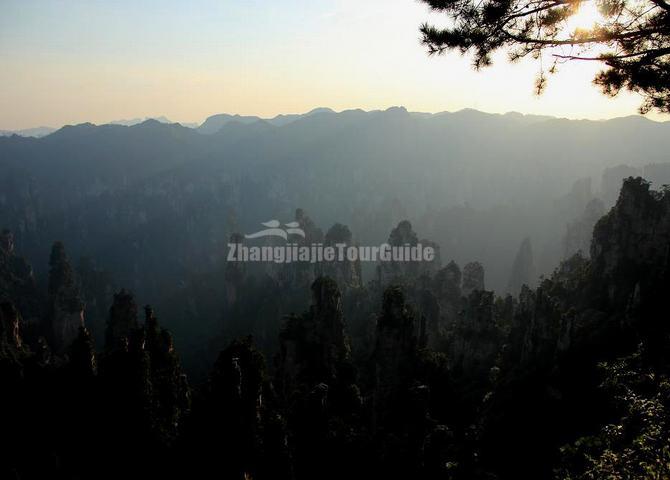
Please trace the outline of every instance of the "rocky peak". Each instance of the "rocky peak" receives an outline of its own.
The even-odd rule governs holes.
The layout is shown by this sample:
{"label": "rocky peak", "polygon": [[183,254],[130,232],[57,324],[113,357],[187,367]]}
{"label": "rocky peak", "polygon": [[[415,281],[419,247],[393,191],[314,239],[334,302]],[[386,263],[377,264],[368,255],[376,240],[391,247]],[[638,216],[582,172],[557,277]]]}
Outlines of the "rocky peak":
{"label": "rocky peak", "polygon": [[[299,291],[306,291],[319,274],[319,270],[320,266],[306,262],[293,262],[289,264],[270,264],[268,268],[271,276],[276,278],[282,286]],[[298,223],[300,229],[304,232],[304,236],[292,234],[288,239],[290,243],[307,246],[324,242],[324,233],[307,214],[303,209],[298,208],[295,213],[294,221]]]}
{"label": "rocky peak", "polygon": [[665,191],[661,192],[651,191],[649,183],[640,177],[630,177],[624,181],[618,200],[612,210],[596,224],[591,245],[591,256],[595,270],[606,277],[610,277],[629,268],[649,267],[653,273],[658,273],[660,269],[666,268],[668,263],[668,246],[670,242],[670,195]]}
{"label": "rocky peak", "polygon": [[153,308],[149,305],[144,306],[145,316],[145,329],[149,332],[158,332],[159,328],[158,321],[154,313]]}
{"label": "rocky peak", "polygon": [[322,231],[306,213],[302,208],[297,208],[295,214],[295,221],[299,223],[300,227],[305,233],[305,237],[303,242],[298,242],[307,244],[314,243],[322,243],[324,240],[324,236]]}
{"label": "rocky peak", "polygon": [[400,333],[401,338],[406,333],[414,331],[413,325],[414,319],[410,313],[406,304],[404,295],[399,287],[390,287],[384,292],[382,308],[382,312],[377,325],[378,331],[390,331]]}
{"label": "rocky peak", "polygon": [[214,369],[209,381],[209,387],[214,396],[221,397],[229,402],[239,403],[247,415],[246,421],[254,423],[262,403],[262,389],[265,376],[265,367],[263,357],[255,348],[250,337],[234,341],[226,349],[221,352],[215,364]]}
{"label": "rocky peak", "polygon": [[609,213],[599,220],[594,229],[591,253],[593,284],[599,289],[607,310],[621,312],[625,323],[632,326],[646,341],[650,352],[662,355],[667,347],[666,341],[670,334],[668,326],[660,312],[665,311],[670,280],[670,195],[667,189],[652,191],[649,183],[641,178],[630,178],[624,181],[618,200]]}
{"label": "rocky peak", "polygon": [[336,282],[328,277],[321,277],[316,280],[312,286],[313,302],[313,313],[318,333],[325,345],[329,345],[330,351],[326,362],[331,363],[333,368],[340,363],[348,359],[350,350],[349,344],[344,332],[345,324],[343,316],[341,294]]}
{"label": "rocky peak", "polygon": [[22,336],[27,343],[34,343],[39,336],[43,334],[42,330],[44,318],[44,299],[37,287],[31,266],[22,258],[15,253],[13,234],[8,230],[4,230],[0,235],[0,302],[10,302],[20,313]]}
{"label": "rocky peak", "polygon": [[279,367],[280,384],[285,392],[293,390],[298,383],[310,387],[320,382],[333,383],[342,364],[348,361],[350,349],[348,341],[344,333],[344,321],[342,313],[341,293],[334,280],[327,277],[319,277],[312,285],[313,304],[308,312],[301,315],[289,317],[280,334],[280,344]]}
{"label": "rocky peak", "polygon": [[336,282],[328,277],[321,277],[316,279],[311,288],[313,301],[313,310],[316,316],[323,317],[341,316],[342,307],[341,304],[341,295]]}
{"label": "rocky peak", "polygon": [[438,301],[434,294],[428,289],[420,289],[416,302],[417,312],[420,316],[419,343],[421,348],[428,347],[432,349],[438,349],[440,346],[440,342],[445,333],[441,315],[440,314],[440,306]]}
{"label": "rocky peak", "polygon": [[449,264],[437,272],[434,282],[435,284],[435,289],[440,299],[448,299],[451,301],[457,301],[461,295],[461,282],[462,274],[458,265],[452,260]]}
{"label": "rocky peak", "polygon": [[75,339],[70,347],[69,351],[70,367],[78,377],[91,377],[95,375],[97,371],[97,361],[95,353],[94,342],[91,334],[86,327],[81,326],[78,335]]}
{"label": "rocky peak", "polygon": [[441,261],[440,258],[439,246],[435,243],[428,240],[423,240],[419,242],[418,237],[409,221],[403,219],[391,232],[388,239],[388,244],[394,247],[412,247],[421,243],[424,248],[429,247],[433,248],[435,255],[433,261],[429,262],[425,261],[414,261],[409,259],[401,260],[395,260],[380,262],[377,268],[378,280],[381,285],[386,286],[394,284],[404,284],[417,279],[422,275],[433,275],[439,269]]}
{"label": "rocky peak", "polygon": [[352,238],[352,233],[348,227],[339,223],[335,223],[328,231],[325,236],[325,244],[330,245],[335,245],[339,243],[343,243],[348,245],[351,244]]}
{"label": "rocky peak", "polygon": [[620,194],[622,187],[622,181],[627,178],[632,178],[637,177],[641,174],[641,170],[638,168],[622,164],[614,167],[606,168],[603,173],[601,181],[601,194],[608,208],[612,206],[616,202],[617,198]]}
{"label": "rocky peak", "polygon": [[388,241],[390,245],[394,246],[411,245],[415,245],[418,243],[418,239],[417,235],[413,230],[411,223],[407,220],[403,220],[390,233]]}
{"label": "rocky peak", "polygon": [[[455,322],[462,307],[461,280],[462,276],[460,267],[452,260],[447,266],[439,270],[432,279],[432,291],[438,305],[428,308],[431,304],[430,298],[426,296],[419,302],[422,314],[425,318],[426,323],[425,328],[425,337],[421,339],[431,348],[435,348],[442,344],[451,325]],[[431,320],[430,311],[439,316]]]}
{"label": "rocky peak", "polygon": [[416,360],[418,342],[415,333],[415,317],[406,304],[404,295],[400,287],[393,286],[386,289],[383,296],[382,311],[377,320],[376,343],[373,356],[374,360],[374,398],[375,410],[380,417],[378,421],[383,424],[399,394],[403,389],[409,386]]}
{"label": "rocky peak", "polygon": [[47,323],[46,333],[55,352],[64,352],[79,334],[79,330],[84,324],[84,306],[75,274],[66,253],[62,242],[55,242],[52,247],[49,264],[49,313]]}
{"label": "rocky peak", "polygon": [[137,305],[131,292],[122,289],[119,293],[114,294],[113,304],[110,308],[106,331],[105,342],[106,349],[110,351],[118,349],[127,349],[130,338],[133,332],[138,329],[137,310]]}
{"label": "rocky peak", "polygon": [[469,378],[480,379],[485,378],[494,362],[503,338],[495,320],[495,299],[493,291],[473,290],[468,297],[453,332],[449,355],[452,360],[452,366],[457,374],[463,375]]}
{"label": "rocky peak", "polygon": [[[343,289],[350,288],[359,288],[362,284],[361,265],[359,259],[352,261],[344,261],[326,262],[322,263],[322,275],[332,277]],[[339,244],[343,244],[348,246],[352,245],[352,233],[348,227],[339,223],[335,223],[328,231],[325,236],[325,245],[330,246],[335,246]]]}
{"label": "rocky peak", "polygon": [[62,242],[57,241],[53,245],[51,251],[49,265],[50,269],[49,274],[49,293],[53,295],[63,294],[64,295],[70,295],[77,294],[76,289],[76,280],[74,272],[66,253],[65,248]]}
{"label": "rocky peak", "polygon": [[160,327],[158,320],[154,313],[153,308],[149,305],[144,306],[145,316],[144,330],[145,340],[145,346],[152,360],[152,367],[161,368],[164,364],[174,363],[175,359],[171,358],[174,354],[174,341],[171,333],[166,329]]}
{"label": "rocky peak", "polygon": [[513,295],[518,295],[523,285],[533,286],[535,278],[535,271],[532,248],[530,238],[526,237],[522,242],[513,263],[510,278],[508,284],[507,291]]}
{"label": "rocky peak", "polygon": [[471,262],[464,265],[462,280],[462,294],[465,296],[469,296],[473,291],[477,290],[481,291],[485,289],[485,274],[484,267],[478,262]]}

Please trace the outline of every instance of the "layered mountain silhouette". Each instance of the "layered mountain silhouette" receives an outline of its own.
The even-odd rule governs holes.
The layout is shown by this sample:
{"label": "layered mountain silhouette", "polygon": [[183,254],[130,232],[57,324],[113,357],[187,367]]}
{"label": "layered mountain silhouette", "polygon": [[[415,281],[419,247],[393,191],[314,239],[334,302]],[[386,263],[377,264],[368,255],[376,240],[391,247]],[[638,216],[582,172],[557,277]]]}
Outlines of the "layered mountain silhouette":
{"label": "layered mountain silhouette", "polygon": [[[189,215],[195,230],[217,228],[231,233],[233,217],[237,230],[249,230],[263,220],[290,216],[294,209],[320,199],[312,214],[326,223],[340,220],[350,223],[363,242],[380,241],[393,223],[408,217],[433,236],[452,239],[442,247],[454,250],[455,257],[467,261],[477,251],[487,251],[485,229],[498,231],[497,245],[508,245],[492,254],[513,255],[521,240],[519,229],[532,238],[539,274],[556,264],[548,250],[559,252],[564,225],[583,213],[585,205],[560,206],[557,202],[571,191],[576,180],[590,176],[592,195],[597,195],[602,185],[615,192],[606,199],[611,203],[625,174],[614,173],[613,188],[601,181],[605,170],[624,164],[643,172],[645,166],[667,162],[670,125],[633,117],[600,122],[565,120],[515,114],[491,115],[471,110],[431,115],[412,114],[399,108],[376,112],[315,110],[305,115],[262,120],[253,117],[213,116],[196,130],[151,119],[132,126],[84,124],[64,127],[43,138],[0,138],[0,164],[6,173],[1,180],[5,197],[19,200],[0,211],[2,223],[14,228],[19,242],[25,242],[29,256],[46,250],[32,232],[38,223],[77,251],[83,243],[79,222],[90,215],[100,219],[88,224],[86,250],[114,249],[126,235],[145,235],[149,224],[185,215],[173,210],[203,207],[196,218]],[[499,267],[486,258],[491,281],[502,286],[508,281],[507,258]],[[480,217],[474,224],[446,226],[438,217]],[[130,220],[123,212],[134,202],[143,205],[141,218]],[[471,227],[467,241],[457,233]],[[648,178],[657,185],[669,182],[663,178]],[[643,146],[647,154],[642,158],[638,153]],[[111,217],[103,222],[100,211]]]}
{"label": "layered mountain silhouette", "polygon": [[[600,197],[606,210],[615,202],[623,178],[640,175],[657,187],[670,182],[667,153],[670,149],[670,125],[635,117],[603,121],[576,121],[518,114],[494,115],[471,110],[430,115],[412,113],[398,107],[383,111],[350,110],[338,113],[323,108],[298,116],[285,115],[268,120],[230,116],[213,117],[203,124],[212,133],[151,119],[131,126],[83,124],[65,127],[43,138],[0,137],[0,225],[14,232],[15,242],[39,274],[44,274],[53,240],[63,241],[76,265],[83,256],[96,260],[87,270],[93,283],[104,271],[112,284],[130,287],[143,299],[159,306],[172,302],[177,291],[188,297],[225,264],[228,239],[235,233],[251,233],[270,218],[286,223],[294,220],[295,209],[304,207],[323,232],[338,221],[349,226],[357,244],[379,245],[399,222],[408,218],[423,236],[439,245],[442,257],[464,265],[477,260],[486,270],[486,286],[501,292],[521,286],[511,281],[514,258],[526,236],[532,241],[534,279],[523,279],[534,284],[540,276],[551,272],[566,253],[566,236],[581,239],[571,251],[586,249],[594,221],[578,223],[590,201]],[[218,324],[214,307],[196,322],[191,330]],[[364,282],[375,277],[374,266],[361,264]],[[168,313],[162,315],[168,327],[182,321]]]}

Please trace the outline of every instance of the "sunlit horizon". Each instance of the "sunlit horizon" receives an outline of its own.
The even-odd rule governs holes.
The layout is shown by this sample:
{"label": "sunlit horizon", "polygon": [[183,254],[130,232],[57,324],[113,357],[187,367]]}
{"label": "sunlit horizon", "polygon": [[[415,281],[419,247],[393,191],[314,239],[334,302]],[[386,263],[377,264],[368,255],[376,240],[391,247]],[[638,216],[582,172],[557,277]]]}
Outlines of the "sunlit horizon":
{"label": "sunlit horizon", "polygon": [[[546,91],[539,97],[534,94],[534,82],[541,66],[533,60],[510,64],[502,53],[495,57],[494,66],[475,73],[468,59],[455,54],[429,57],[419,41],[418,25],[426,21],[440,23],[443,19],[415,0],[330,1],[285,0],[274,2],[199,1],[188,5],[172,2],[134,4],[130,2],[22,2],[6,0],[0,22],[0,130],[11,130],[84,123],[104,124],[116,120],[164,116],[174,122],[200,123],[213,114],[226,113],[271,118],[279,114],[303,113],[315,108],[382,110],[399,104],[411,111],[433,113],[471,108],[489,113],[515,112],[564,118],[596,120],[635,115],[642,97],[626,92],[611,100],[590,83],[600,66],[592,62],[560,64],[558,73],[549,77]],[[586,1],[576,16],[576,27],[587,28],[596,18]],[[670,117],[651,113],[645,117],[666,122]]]}
{"label": "sunlit horizon", "polygon": [[313,107],[303,111],[282,112],[277,114],[265,115],[221,111],[204,118],[191,121],[172,118],[162,114],[139,116],[128,116],[121,118],[113,118],[96,122],[87,120],[82,122],[69,123],[54,125],[34,125],[26,128],[14,129],[0,129],[8,131],[18,131],[45,128],[58,129],[67,126],[74,126],[83,124],[104,125],[114,124],[122,126],[132,126],[149,120],[168,121],[172,124],[178,124],[189,127],[196,127],[202,124],[210,117],[221,114],[244,117],[257,117],[261,120],[270,120],[283,115],[305,115],[316,110],[331,110],[336,114],[354,110],[362,110],[366,112],[377,112],[399,107],[407,110],[409,114],[427,114],[431,115],[450,114],[456,114],[466,111],[476,111],[486,115],[517,115],[545,117],[552,118],[559,120],[564,119],[578,121],[591,121],[595,122],[612,120],[629,117],[639,117],[657,123],[670,122],[670,120],[661,115],[641,115],[635,112],[631,114],[605,118],[582,118],[548,115],[537,113],[526,113],[513,110],[501,112],[492,112],[466,107],[458,110],[424,111],[412,110],[403,105],[389,105],[384,107],[367,109],[353,108],[335,109],[325,105]]}

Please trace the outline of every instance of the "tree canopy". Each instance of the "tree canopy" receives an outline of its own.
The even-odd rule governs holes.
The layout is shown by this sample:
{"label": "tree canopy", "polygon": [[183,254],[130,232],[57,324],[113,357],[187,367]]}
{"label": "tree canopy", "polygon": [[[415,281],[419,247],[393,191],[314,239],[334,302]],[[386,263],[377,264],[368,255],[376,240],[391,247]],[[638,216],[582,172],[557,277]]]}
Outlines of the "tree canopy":
{"label": "tree canopy", "polygon": [[[445,14],[449,21],[446,28],[425,24],[420,27],[423,42],[432,55],[454,50],[464,54],[473,54],[473,66],[477,69],[491,65],[493,52],[507,51],[510,60],[514,61],[529,56],[536,59],[549,56],[553,59],[547,73],[553,73],[561,62],[576,60],[600,62],[604,68],[594,77],[594,82],[606,95],[615,96],[624,89],[641,94],[644,100],[640,108],[641,114],[654,110],[670,114],[670,4],[665,0],[422,0],[434,10]],[[598,16],[589,27],[575,28],[570,23],[570,18],[591,2],[596,2]],[[539,94],[546,84],[545,70],[541,69],[536,85]]]}

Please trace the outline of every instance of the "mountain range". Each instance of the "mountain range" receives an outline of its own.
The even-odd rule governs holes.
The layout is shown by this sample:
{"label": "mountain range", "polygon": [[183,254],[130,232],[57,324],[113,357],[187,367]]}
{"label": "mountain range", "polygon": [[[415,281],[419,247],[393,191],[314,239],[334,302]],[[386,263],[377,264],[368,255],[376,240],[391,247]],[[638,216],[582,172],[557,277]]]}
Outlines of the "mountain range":
{"label": "mountain range", "polygon": [[[531,284],[551,272],[565,255],[577,249],[588,250],[594,213],[610,207],[616,200],[623,177],[643,175],[656,187],[670,183],[670,124],[632,117],[601,121],[579,121],[516,114],[496,115],[470,110],[430,115],[414,114],[398,106],[384,111],[351,110],[338,113],[323,108],[297,117],[286,115],[269,120],[235,116],[213,116],[196,129],[150,119],[131,126],[85,124],[66,126],[42,138],[12,136],[0,138],[0,227],[13,230],[17,247],[43,275],[52,241],[63,241],[74,259],[90,258],[118,284],[133,289],[142,300],[158,305],[183,294],[225,263],[228,239],[235,233],[252,233],[268,220],[294,221],[296,209],[303,209],[323,232],[337,222],[348,226],[356,243],[375,246],[387,240],[390,231],[402,220],[410,220],[419,237],[437,243],[443,263],[453,260],[463,265],[476,260],[486,268],[487,287],[503,292],[520,281],[512,281],[515,256],[527,238],[530,245],[533,277],[521,279]],[[365,279],[374,278],[374,265],[362,265]],[[214,313],[200,324],[214,325],[218,321]],[[603,204],[594,210],[588,205],[596,199]]]}

